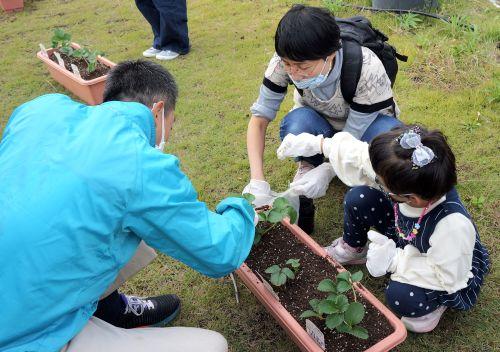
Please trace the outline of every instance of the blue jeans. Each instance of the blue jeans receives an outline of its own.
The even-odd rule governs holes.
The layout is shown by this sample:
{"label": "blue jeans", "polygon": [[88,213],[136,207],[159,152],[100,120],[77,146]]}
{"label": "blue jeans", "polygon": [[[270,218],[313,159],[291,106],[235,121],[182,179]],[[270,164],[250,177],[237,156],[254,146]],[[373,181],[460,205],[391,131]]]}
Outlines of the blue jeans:
{"label": "blue jeans", "polygon": [[189,51],[189,44],[187,20],[187,11],[186,0],[135,0],[137,7],[151,26],[154,35],[153,48],[161,50],[170,50],[181,54],[187,54]]}
{"label": "blue jeans", "polygon": [[[280,137],[282,141],[287,134],[297,135],[301,133],[309,133],[315,135],[321,134],[325,137],[332,137],[337,131],[332,127],[328,121],[313,109],[308,107],[303,107],[290,111],[283,119],[280,128]],[[394,127],[402,124],[397,118],[387,115],[379,114],[365,132],[361,138],[362,141],[369,142],[376,136],[380,134],[388,131]],[[310,157],[299,157],[295,160],[303,160],[308,162],[315,166],[322,164],[324,160],[324,156],[320,154]]]}

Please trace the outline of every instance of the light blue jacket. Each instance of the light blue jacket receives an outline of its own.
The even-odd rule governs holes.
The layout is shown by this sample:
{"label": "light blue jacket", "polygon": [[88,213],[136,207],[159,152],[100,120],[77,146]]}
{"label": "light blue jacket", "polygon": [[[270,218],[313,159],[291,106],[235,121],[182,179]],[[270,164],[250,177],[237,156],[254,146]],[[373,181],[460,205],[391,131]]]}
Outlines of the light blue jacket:
{"label": "light blue jacket", "polygon": [[151,246],[210,277],[224,276],[239,267],[248,255],[254,238],[253,209],[242,198],[227,198],[212,212],[201,202],[188,178],[180,171],[178,158],[154,149],[155,131],[151,112],[145,105],[131,102],[110,102],[90,108],[63,95],[52,94],[40,97],[22,105],[14,111],[6,127],[0,147],[0,351],[57,351],[82,329],[95,310],[98,299],[133,255],[141,239]]}

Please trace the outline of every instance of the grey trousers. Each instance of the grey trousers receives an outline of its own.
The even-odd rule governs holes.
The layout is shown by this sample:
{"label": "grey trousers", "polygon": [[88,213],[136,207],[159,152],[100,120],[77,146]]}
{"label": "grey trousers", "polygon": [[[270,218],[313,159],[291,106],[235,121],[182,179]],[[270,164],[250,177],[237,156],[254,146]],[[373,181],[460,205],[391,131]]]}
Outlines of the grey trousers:
{"label": "grey trousers", "polygon": [[[220,334],[214,331],[204,329],[187,327],[149,328],[121,329],[95,317],[91,317],[87,324],[80,333],[64,346],[61,352],[171,352],[228,352],[228,345],[226,339]],[[100,298],[105,297],[118,288],[125,282],[150,263],[157,257],[156,252],[152,248],[141,242],[134,256],[129,262],[119,273],[115,281]]]}

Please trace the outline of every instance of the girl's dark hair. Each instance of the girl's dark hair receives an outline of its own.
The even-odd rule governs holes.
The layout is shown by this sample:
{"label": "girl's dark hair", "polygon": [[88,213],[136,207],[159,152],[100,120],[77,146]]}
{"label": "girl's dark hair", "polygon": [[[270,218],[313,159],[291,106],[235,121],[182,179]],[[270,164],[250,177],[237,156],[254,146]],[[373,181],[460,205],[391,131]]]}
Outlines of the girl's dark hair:
{"label": "girl's dark hair", "polygon": [[340,29],[336,22],[333,14],[324,8],[315,7],[300,5],[293,5],[280,21],[277,28],[275,36],[275,51],[281,57],[296,61],[314,60],[323,59],[340,49],[341,45],[340,40]]}
{"label": "girl's dark hair", "polygon": [[[395,128],[374,138],[369,147],[369,154],[371,163],[376,174],[383,179],[384,183],[391,192],[398,194],[413,193],[427,200],[437,199],[450,191],[457,181],[455,157],[444,136],[440,131],[436,130],[429,131],[421,126],[410,125]],[[420,167],[414,167],[412,160],[412,154],[415,149],[405,149],[401,147],[398,137],[409,130],[418,128],[422,144],[431,149],[435,155],[434,159],[427,165]]]}

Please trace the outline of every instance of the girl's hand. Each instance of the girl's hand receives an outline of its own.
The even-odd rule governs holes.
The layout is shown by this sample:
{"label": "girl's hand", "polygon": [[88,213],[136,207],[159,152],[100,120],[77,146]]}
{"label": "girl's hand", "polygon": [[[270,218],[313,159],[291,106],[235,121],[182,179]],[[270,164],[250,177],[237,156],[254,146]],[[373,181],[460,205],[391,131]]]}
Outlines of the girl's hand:
{"label": "girl's hand", "polygon": [[277,150],[277,156],[281,161],[287,157],[295,157],[300,156],[307,157],[322,153],[322,145],[323,135],[316,136],[308,133],[302,133],[298,135],[289,134],[284,138],[280,146]]}
{"label": "girl's hand", "polygon": [[366,265],[368,270],[372,276],[377,277],[385,275],[388,271],[392,272],[395,268],[396,265],[395,260],[397,250],[395,242],[383,235],[375,231],[371,230],[368,233],[368,237],[371,242],[369,246]]}

